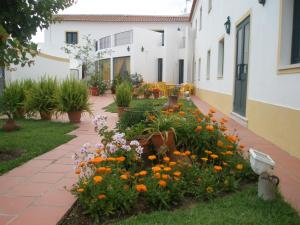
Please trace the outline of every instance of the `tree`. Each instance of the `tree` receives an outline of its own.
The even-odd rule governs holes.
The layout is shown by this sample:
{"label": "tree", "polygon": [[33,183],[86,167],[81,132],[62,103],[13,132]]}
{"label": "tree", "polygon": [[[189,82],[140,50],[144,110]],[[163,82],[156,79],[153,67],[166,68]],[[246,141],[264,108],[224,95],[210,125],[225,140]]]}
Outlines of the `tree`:
{"label": "tree", "polygon": [[71,59],[73,59],[78,60],[79,64],[79,66],[82,66],[83,75],[81,76],[84,78],[92,73],[94,73],[94,66],[96,61],[101,59],[102,58],[102,54],[100,52],[96,52],[94,48],[95,46],[95,40],[91,40],[91,35],[84,35],[82,39],[82,44],[67,44],[61,49],[65,51],[65,53],[69,55]]}
{"label": "tree", "polygon": [[37,53],[37,45],[31,41],[31,37],[36,34],[37,29],[43,29],[48,28],[51,22],[55,22],[53,16],[55,14],[73,4],[75,0],[1,0],[0,3],[0,67],[8,67],[12,64],[16,65],[21,64],[21,66],[29,65],[33,62],[30,56],[35,56]]}

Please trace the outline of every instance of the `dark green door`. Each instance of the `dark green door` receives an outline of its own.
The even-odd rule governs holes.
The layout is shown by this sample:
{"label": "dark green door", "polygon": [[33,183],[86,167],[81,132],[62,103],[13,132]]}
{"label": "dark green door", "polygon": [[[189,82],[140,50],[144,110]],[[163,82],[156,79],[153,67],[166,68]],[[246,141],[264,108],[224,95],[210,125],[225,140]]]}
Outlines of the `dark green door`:
{"label": "dark green door", "polygon": [[246,116],[247,89],[248,70],[249,52],[250,25],[250,17],[246,18],[237,28],[236,40],[237,40],[236,47],[237,45],[236,56],[235,81],[234,98],[234,112],[242,116]]}
{"label": "dark green door", "polygon": [[180,59],[179,62],[179,84],[183,83],[184,73],[184,60]]}

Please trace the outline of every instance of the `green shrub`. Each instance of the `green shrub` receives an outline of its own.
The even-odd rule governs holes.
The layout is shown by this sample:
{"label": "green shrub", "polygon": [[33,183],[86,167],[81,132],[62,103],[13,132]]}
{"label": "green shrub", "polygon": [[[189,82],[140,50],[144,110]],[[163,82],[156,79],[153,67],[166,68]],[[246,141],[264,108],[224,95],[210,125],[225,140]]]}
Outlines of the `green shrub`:
{"label": "green shrub", "polygon": [[57,80],[49,77],[48,78],[44,77],[40,81],[33,85],[32,85],[31,89],[26,92],[26,96],[25,107],[26,111],[30,111],[34,113],[38,112],[41,114],[50,114],[54,113],[57,109],[58,105],[56,97],[56,94],[58,90],[58,85]]}
{"label": "green shrub", "polygon": [[83,81],[68,78],[62,82],[58,89],[56,97],[58,104],[58,111],[63,113],[67,112],[71,112],[84,111],[91,112],[90,109],[88,90],[87,84]]}
{"label": "green shrub", "polygon": [[116,89],[116,96],[115,101],[118,107],[128,107],[132,99],[132,89],[129,83],[127,82],[122,82],[124,83],[119,84]]}
{"label": "green shrub", "polygon": [[105,90],[106,91],[108,86],[107,83],[102,80],[101,80],[99,84],[99,94],[101,95],[105,94]]}

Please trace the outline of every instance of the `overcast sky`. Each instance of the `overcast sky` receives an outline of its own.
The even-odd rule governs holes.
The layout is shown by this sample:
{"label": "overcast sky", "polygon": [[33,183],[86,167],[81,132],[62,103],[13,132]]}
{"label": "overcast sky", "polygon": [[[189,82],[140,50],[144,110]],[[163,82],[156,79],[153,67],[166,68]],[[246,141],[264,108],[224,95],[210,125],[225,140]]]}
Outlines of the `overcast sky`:
{"label": "overcast sky", "polygon": [[[77,0],[77,3],[70,7],[59,13],[62,14],[123,14],[146,15],[179,15],[183,14],[186,7],[186,0]],[[33,36],[33,41],[38,42],[43,42],[43,36],[42,32],[38,32],[38,33],[34,38]],[[192,0],[187,1],[187,12],[190,12],[191,4]]]}

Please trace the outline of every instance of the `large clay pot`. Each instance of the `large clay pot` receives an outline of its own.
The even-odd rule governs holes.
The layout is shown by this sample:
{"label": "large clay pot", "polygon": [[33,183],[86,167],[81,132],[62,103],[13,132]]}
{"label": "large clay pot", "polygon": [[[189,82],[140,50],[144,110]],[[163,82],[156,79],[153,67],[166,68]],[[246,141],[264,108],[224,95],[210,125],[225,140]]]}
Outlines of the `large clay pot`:
{"label": "large clay pot", "polygon": [[120,119],[121,117],[128,107],[118,107],[118,115]]}
{"label": "large clay pot", "polygon": [[174,132],[170,130],[170,131],[167,132],[167,137],[166,137],[164,132],[155,134],[151,137],[151,141],[154,147],[159,151],[162,146],[165,145],[167,146],[170,151],[172,151],[176,148],[175,143],[174,136]]}
{"label": "large clay pot", "polygon": [[97,87],[90,87],[89,91],[90,89],[90,94],[93,96],[98,96],[99,94],[99,88]]}
{"label": "large clay pot", "polygon": [[12,119],[8,119],[4,125],[2,127],[3,130],[7,132],[16,131],[14,130],[19,130],[20,128],[20,127],[16,122],[16,121]]}
{"label": "large clay pot", "polygon": [[40,112],[41,119],[44,120],[49,120],[47,121],[51,120],[52,114],[51,112]]}
{"label": "large clay pot", "polygon": [[177,104],[178,100],[178,96],[176,95],[171,95],[169,96],[168,97],[168,102],[170,107],[171,107]]}
{"label": "large clay pot", "polygon": [[81,115],[82,113],[81,111],[78,111],[74,112],[68,112],[68,117],[70,122],[73,123],[80,123],[81,119]]}

